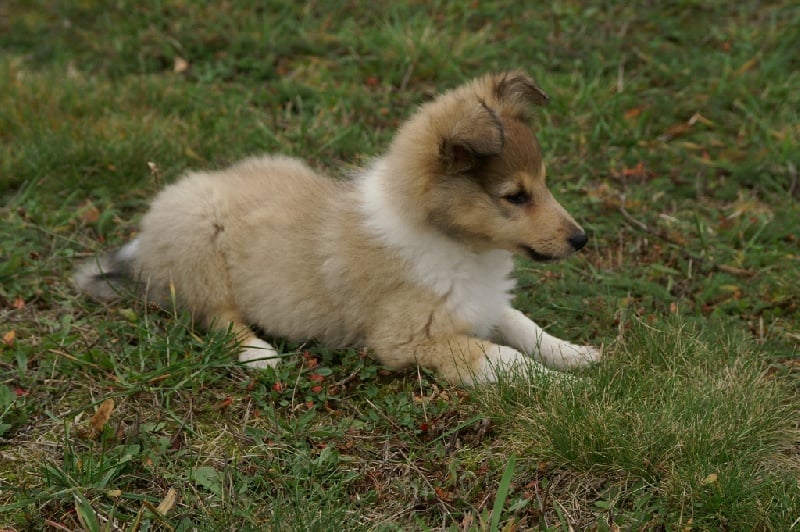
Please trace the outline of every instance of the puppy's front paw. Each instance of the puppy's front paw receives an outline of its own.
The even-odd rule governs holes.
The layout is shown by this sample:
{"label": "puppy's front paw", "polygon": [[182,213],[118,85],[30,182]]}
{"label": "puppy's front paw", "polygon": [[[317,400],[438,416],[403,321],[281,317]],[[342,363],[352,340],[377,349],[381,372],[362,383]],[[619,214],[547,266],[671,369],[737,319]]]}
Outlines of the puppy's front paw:
{"label": "puppy's front paw", "polygon": [[243,346],[239,354],[239,361],[245,363],[245,366],[252,369],[264,369],[268,367],[274,367],[279,363],[280,359],[276,350],[268,343],[259,339],[255,339],[248,342],[248,345]]}
{"label": "puppy's front paw", "polygon": [[569,343],[565,343],[557,347],[556,352],[551,354],[549,362],[555,367],[559,369],[572,369],[586,366],[601,359],[602,355],[601,350],[591,346],[577,346]]}
{"label": "puppy's front paw", "polygon": [[582,346],[579,348],[580,354],[580,361],[579,366],[585,366],[598,361],[602,359],[602,350],[598,348],[591,346]]}

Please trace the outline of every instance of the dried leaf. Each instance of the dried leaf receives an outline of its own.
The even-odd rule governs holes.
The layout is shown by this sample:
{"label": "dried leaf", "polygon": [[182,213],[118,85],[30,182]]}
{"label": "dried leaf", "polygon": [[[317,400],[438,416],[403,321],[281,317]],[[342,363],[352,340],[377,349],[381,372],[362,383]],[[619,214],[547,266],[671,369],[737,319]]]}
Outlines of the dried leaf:
{"label": "dried leaf", "polygon": [[437,496],[441,501],[448,502],[452,502],[452,493],[438,486],[433,488]]}
{"label": "dried leaf", "polygon": [[189,67],[188,61],[178,56],[174,57],[174,66],[173,68],[174,72],[179,73],[185,72]]}
{"label": "dried leaf", "polygon": [[665,131],[664,136],[668,138],[673,138],[681,136],[687,134],[691,128],[691,124],[687,122],[674,125],[670,127]]}
{"label": "dried leaf", "polygon": [[643,178],[647,177],[647,172],[642,161],[639,161],[636,166],[631,168],[623,167],[622,176],[627,178],[630,177]]}
{"label": "dried leaf", "polygon": [[114,399],[108,398],[102,402],[95,413],[89,421],[89,425],[91,433],[95,437],[101,433],[104,427],[110,418],[115,406]]}
{"label": "dried leaf", "polygon": [[25,301],[20,297],[18,295],[13,301],[11,305],[13,309],[19,310],[25,307],[26,305]]}
{"label": "dried leaf", "polygon": [[78,213],[78,217],[82,222],[87,223],[93,223],[97,222],[100,217],[100,213],[99,209],[95,206],[91,200],[85,200],[79,207]]}
{"label": "dried leaf", "polygon": [[233,398],[229,396],[224,399],[218,404],[218,409],[223,410],[229,407],[233,402]]}
{"label": "dried leaf", "polygon": [[624,116],[625,119],[632,119],[639,116],[643,111],[643,108],[639,107],[635,107],[625,111]]}
{"label": "dried leaf", "polygon": [[164,498],[160,503],[156,509],[156,510],[160,515],[164,516],[174,507],[176,500],[176,492],[174,488],[170,488]]}
{"label": "dried leaf", "polygon": [[3,335],[2,340],[5,345],[9,347],[13,347],[15,343],[16,335],[15,330],[10,330]]}
{"label": "dried leaf", "polygon": [[718,479],[718,475],[715,473],[710,473],[701,481],[701,485],[707,485],[715,483]]}
{"label": "dried leaf", "polygon": [[308,368],[316,367],[319,363],[319,359],[307,351],[303,352],[303,365]]}

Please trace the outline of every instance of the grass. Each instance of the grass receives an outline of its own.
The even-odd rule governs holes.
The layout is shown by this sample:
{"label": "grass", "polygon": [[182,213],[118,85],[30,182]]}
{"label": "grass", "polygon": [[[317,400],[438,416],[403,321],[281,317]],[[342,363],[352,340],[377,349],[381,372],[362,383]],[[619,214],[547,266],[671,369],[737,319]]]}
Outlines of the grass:
{"label": "grass", "polygon": [[[794,529],[800,522],[797,420],[800,328],[798,164],[800,10],[792,2],[631,4],[622,2],[559,2],[533,8],[494,2],[408,2],[380,9],[358,2],[96,2],[6,1],[0,7],[0,374],[0,529],[451,529]],[[551,189],[593,236],[586,251],[563,264],[539,266],[519,261],[516,305],[562,338],[605,345],[607,359],[569,387],[540,379],[471,390],[455,389],[426,371],[387,372],[358,350],[332,351],[318,344],[281,345],[287,363],[260,375],[241,370],[231,357],[226,336],[195,330],[189,315],[154,310],[132,300],[108,309],[76,296],[68,278],[77,261],[130,239],[152,195],[187,169],[220,167],[248,154],[282,151],[342,175],[382,151],[398,124],[423,100],[484,71],[521,67],[529,70],[552,100],[534,119],[548,160]],[[109,397],[116,403],[105,424],[94,414]]]}

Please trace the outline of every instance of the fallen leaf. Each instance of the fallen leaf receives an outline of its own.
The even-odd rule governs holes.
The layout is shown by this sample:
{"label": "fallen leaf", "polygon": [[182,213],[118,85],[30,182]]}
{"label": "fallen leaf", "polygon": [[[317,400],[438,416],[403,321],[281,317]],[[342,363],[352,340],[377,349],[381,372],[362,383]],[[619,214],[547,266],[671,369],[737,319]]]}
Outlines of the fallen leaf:
{"label": "fallen leaf", "polygon": [[14,300],[11,305],[13,309],[19,310],[25,307],[26,305],[25,301],[20,297],[19,296],[14,299]]}
{"label": "fallen leaf", "polygon": [[635,118],[641,114],[643,110],[643,108],[639,107],[634,107],[634,108],[627,110],[624,114],[624,118],[629,119]]}
{"label": "fallen leaf", "polygon": [[440,487],[434,487],[434,490],[436,494],[439,499],[445,502],[450,502],[452,499],[452,493],[449,492]]}
{"label": "fallen leaf", "polygon": [[673,138],[678,137],[684,135],[689,132],[691,128],[691,124],[687,122],[674,125],[670,127],[665,131],[664,136],[668,138]]}
{"label": "fallen leaf", "polygon": [[228,396],[219,403],[218,408],[218,409],[223,410],[229,407],[233,402],[233,398],[229,396]]}
{"label": "fallen leaf", "polygon": [[99,435],[110,418],[115,406],[114,399],[108,398],[102,402],[95,413],[89,421],[89,426],[93,437],[95,437]]}
{"label": "fallen leaf", "polygon": [[100,213],[99,209],[95,206],[91,200],[85,200],[79,207],[78,213],[78,217],[82,222],[87,223],[93,223],[97,222],[100,217]]}
{"label": "fallen leaf", "polygon": [[715,473],[710,473],[702,480],[700,484],[703,485],[707,485],[715,483],[718,479],[718,475]]}
{"label": "fallen leaf", "polygon": [[122,493],[120,489],[112,489],[107,492],[106,495],[110,497],[115,498],[121,496]]}
{"label": "fallen leaf", "polygon": [[170,488],[164,498],[160,503],[156,509],[156,510],[160,515],[164,516],[174,507],[176,499],[176,492],[174,488]]}
{"label": "fallen leaf", "polygon": [[4,344],[9,347],[13,347],[15,343],[16,336],[16,332],[12,329],[4,334],[2,338]]}
{"label": "fallen leaf", "polygon": [[173,68],[174,72],[179,73],[185,72],[189,67],[188,61],[178,56],[174,57],[174,66]]}
{"label": "fallen leaf", "polygon": [[622,177],[635,177],[642,178],[647,177],[647,172],[642,161],[639,161],[636,166],[631,168],[623,167],[622,172]]}

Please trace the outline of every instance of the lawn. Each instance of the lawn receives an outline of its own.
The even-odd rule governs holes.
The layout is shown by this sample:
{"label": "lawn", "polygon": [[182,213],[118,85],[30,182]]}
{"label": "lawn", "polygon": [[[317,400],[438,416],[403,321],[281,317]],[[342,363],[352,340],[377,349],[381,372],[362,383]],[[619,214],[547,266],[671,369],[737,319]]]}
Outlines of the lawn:
{"label": "lawn", "polygon": [[[800,351],[800,182],[800,11],[795,2],[559,2],[508,7],[505,2],[398,2],[382,7],[362,1],[254,2],[4,0],[0,10],[0,529],[97,530],[469,530],[576,529],[789,530],[800,526]],[[549,187],[592,236],[584,252],[560,264],[518,263],[515,305],[558,337],[603,346],[606,359],[568,383],[537,377],[470,389],[455,388],[428,371],[389,372],[358,350],[334,351],[316,343],[279,345],[287,360],[276,369],[255,373],[241,368],[228,348],[230,338],[196,329],[185,312],[153,308],[133,300],[105,307],[76,295],[69,278],[78,262],[131,239],[152,195],[190,169],[219,168],[247,155],[271,151],[297,155],[341,178],[380,153],[404,118],[432,95],[485,72],[513,68],[528,70],[551,99],[532,119],[548,162]]]}

